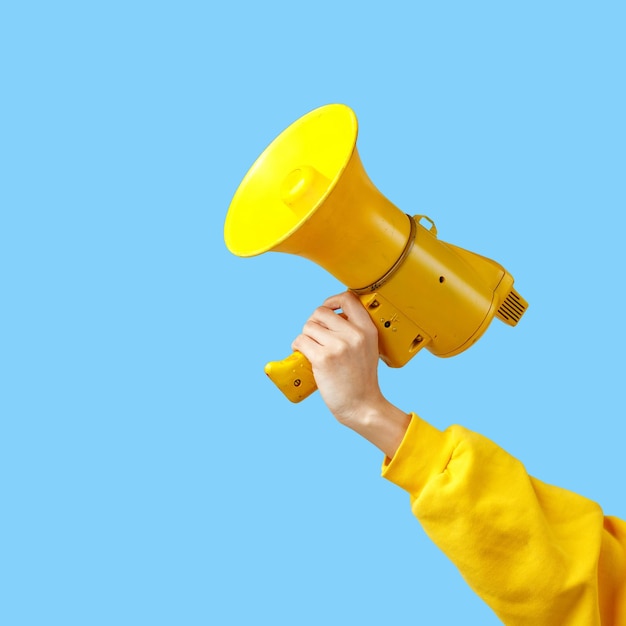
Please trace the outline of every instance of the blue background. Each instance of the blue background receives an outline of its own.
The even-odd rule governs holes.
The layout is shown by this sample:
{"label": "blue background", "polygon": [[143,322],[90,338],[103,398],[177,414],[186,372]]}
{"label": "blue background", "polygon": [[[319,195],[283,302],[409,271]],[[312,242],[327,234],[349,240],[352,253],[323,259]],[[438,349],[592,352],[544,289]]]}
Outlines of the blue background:
{"label": "blue background", "polygon": [[626,517],[623,484],[623,308],[626,135],[624,4],[619,2],[320,2],[304,5],[270,0],[264,3],[140,2],[5,2],[0,9],[0,595],[0,622],[8,625],[161,624],[498,624],[412,517],[407,495],[379,477],[381,453],[333,421],[317,394],[299,406],[288,403],[262,374],[265,361],[283,357],[310,312],[327,296],[343,289],[331,275],[304,259],[275,253],[245,260],[230,256],[223,243],[223,222],[234,191],[253,160],[284,127],[313,108],[333,101],[349,104],[360,119],[359,153],[373,182],[399,208],[433,217],[442,239],[497,260],[511,272],[531,308],[515,330],[495,321],[473,349],[447,361],[423,352],[401,370],[380,369],[383,389],[392,401],[443,428],[458,422],[493,439],[524,461],[531,474],[599,501],[607,513]]}

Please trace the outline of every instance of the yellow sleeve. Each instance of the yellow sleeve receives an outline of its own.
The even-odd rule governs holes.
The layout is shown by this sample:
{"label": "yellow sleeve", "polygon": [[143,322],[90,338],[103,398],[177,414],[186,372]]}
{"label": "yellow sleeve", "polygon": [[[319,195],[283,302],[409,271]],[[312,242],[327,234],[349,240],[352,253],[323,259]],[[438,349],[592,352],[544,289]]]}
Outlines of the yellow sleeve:
{"label": "yellow sleeve", "polygon": [[494,611],[506,626],[626,626],[626,523],[615,518],[605,517],[597,504],[576,494],[541,482],[529,476],[521,463],[485,437],[455,425],[442,432],[413,414],[407,433],[393,459],[385,459],[382,475],[410,493],[413,512],[429,536],[454,563],[470,586]]}

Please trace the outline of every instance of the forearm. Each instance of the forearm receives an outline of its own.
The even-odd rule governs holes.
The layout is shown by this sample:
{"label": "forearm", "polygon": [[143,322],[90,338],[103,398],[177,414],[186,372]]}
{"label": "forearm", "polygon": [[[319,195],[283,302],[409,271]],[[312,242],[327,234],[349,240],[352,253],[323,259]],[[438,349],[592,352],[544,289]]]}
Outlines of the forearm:
{"label": "forearm", "polygon": [[392,458],[402,441],[411,420],[411,416],[393,405],[381,396],[380,400],[363,409],[354,419],[343,423],[369,441],[384,453],[387,458]]}

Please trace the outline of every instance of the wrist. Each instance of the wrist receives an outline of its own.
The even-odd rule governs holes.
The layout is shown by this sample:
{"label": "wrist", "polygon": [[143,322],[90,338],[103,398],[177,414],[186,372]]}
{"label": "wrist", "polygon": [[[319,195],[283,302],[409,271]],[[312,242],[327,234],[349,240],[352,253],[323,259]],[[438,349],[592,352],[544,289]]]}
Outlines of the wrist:
{"label": "wrist", "polygon": [[343,423],[365,438],[381,450],[387,457],[392,458],[403,439],[411,419],[411,416],[389,402],[381,394],[380,398],[366,404],[352,420]]}

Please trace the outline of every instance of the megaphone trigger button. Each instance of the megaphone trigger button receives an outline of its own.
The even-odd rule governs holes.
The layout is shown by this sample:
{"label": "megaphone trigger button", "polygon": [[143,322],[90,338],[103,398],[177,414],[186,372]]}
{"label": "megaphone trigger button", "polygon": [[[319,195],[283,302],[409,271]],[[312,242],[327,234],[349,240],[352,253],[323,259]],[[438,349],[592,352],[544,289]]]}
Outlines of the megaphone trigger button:
{"label": "megaphone trigger button", "polygon": [[418,347],[423,341],[423,337],[419,334],[413,341],[411,344],[410,349],[411,352],[416,350]]}

